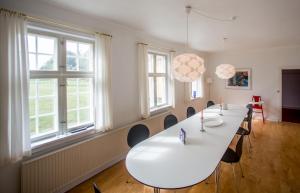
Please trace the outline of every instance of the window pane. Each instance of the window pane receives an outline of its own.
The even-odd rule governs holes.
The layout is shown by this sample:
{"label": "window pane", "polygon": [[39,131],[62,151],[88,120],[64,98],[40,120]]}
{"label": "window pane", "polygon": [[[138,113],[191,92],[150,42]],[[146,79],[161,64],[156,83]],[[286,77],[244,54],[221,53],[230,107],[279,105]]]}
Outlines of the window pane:
{"label": "window pane", "polygon": [[54,101],[52,97],[48,98],[50,97],[45,97],[43,98],[39,98],[39,113],[42,114],[54,113]]}
{"label": "window pane", "polygon": [[74,42],[68,41],[66,42],[67,50],[67,55],[70,56],[76,56],[77,54],[77,44]]}
{"label": "window pane", "polygon": [[67,56],[67,70],[70,71],[76,71],[78,66],[77,62],[77,58],[72,56]]}
{"label": "window pane", "polygon": [[89,107],[90,106],[89,102],[90,104],[90,96],[86,94],[83,94],[79,95],[79,106],[80,108]]}
{"label": "window pane", "polygon": [[68,128],[74,127],[77,126],[77,110],[73,110],[75,111],[68,111],[67,116]]}
{"label": "window pane", "polygon": [[89,115],[90,117],[90,112],[89,111],[91,110],[87,109],[83,109],[78,112],[80,112],[79,115],[80,119],[80,123],[89,123],[90,119]]}
{"label": "window pane", "polygon": [[54,125],[54,115],[48,115],[50,116],[45,116],[39,117],[39,134],[44,134],[42,133],[53,131]]}
{"label": "window pane", "polygon": [[31,118],[30,121],[30,132],[31,136],[36,134],[36,118]]}
{"label": "window pane", "polygon": [[77,79],[68,79],[67,84],[67,93],[70,94],[76,94],[77,90]]}
{"label": "window pane", "polygon": [[89,59],[83,58],[79,58],[79,71],[87,71],[91,70],[89,69],[90,65]]}
{"label": "window pane", "polygon": [[29,99],[29,106],[30,116],[35,116],[36,112],[35,105],[36,107],[35,101],[37,101],[33,98],[34,99]]}
{"label": "window pane", "polygon": [[38,88],[39,96],[52,96],[56,95],[57,85],[57,80],[55,79],[37,79],[38,83]]}
{"label": "window pane", "polygon": [[196,98],[201,97],[202,93],[200,92],[202,92],[201,87],[201,83],[202,85],[201,79],[197,80],[192,82],[192,86],[191,93],[192,91],[191,96],[191,98]]}
{"label": "window pane", "polygon": [[38,37],[38,53],[49,54],[53,55],[55,52],[56,38],[47,37],[43,36],[39,36],[41,37]]}
{"label": "window pane", "polygon": [[157,82],[157,105],[161,105],[166,104],[167,100],[166,93],[166,78],[164,77],[158,77],[156,78]]}
{"label": "window pane", "polygon": [[76,95],[72,94],[74,95],[68,93],[67,101],[67,105],[69,110],[74,109],[78,108],[77,107],[77,95],[75,94]]}
{"label": "window pane", "polygon": [[40,54],[38,56],[38,69],[41,70],[55,70],[56,68],[55,69],[55,64],[54,59],[52,55],[48,55]]}
{"label": "window pane", "polygon": [[154,71],[154,55],[152,54],[148,54],[148,71],[149,73],[153,73]]}
{"label": "window pane", "polygon": [[197,96],[197,82],[195,81],[192,82],[192,87],[191,91],[192,93],[191,94],[192,98],[196,98]]}
{"label": "window pane", "polygon": [[93,121],[93,87],[93,79],[91,78],[71,78],[67,79],[67,121],[68,127],[69,129],[75,127],[88,123],[92,123]]}
{"label": "window pane", "polygon": [[156,72],[159,73],[166,73],[166,56],[157,55],[156,58]]}
{"label": "window pane", "polygon": [[72,41],[67,40],[66,44],[67,44],[66,48],[67,50],[67,70],[70,71],[92,71],[93,69],[93,49],[92,44],[85,43]]}
{"label": "window pane", "polygon": [[91,51],[92,53],[91,45],[89,44],[84,44],[80,43],[79,46],[79,55],[83,57],[90,57]]}
{"label": "window pane", "polygon": [[31,79],[30,81],[29,90],[29,97],[35,97],[36,95],[36,91],[37,87],[36,80],[35,79]]}
{"label": "window pane", "polygon": [[29,64],[30,70],[36,70],[37,69],[36,62],[36,54],[29,54]]}
{"label": "window pane", "polygon": [[58,102],[57,89],[57,79],[30,79],[29,96],[29,101],[30,123],[31,137],[38,136],[47,132],[54,132],[58,131],[58,107],[57,100]]}
{"label": "window pane", "polygon": [[150,107],[151,108],[155,106],[154,95],[154,79],[153,77],[149,77],[149,93]]}
{"label": "window pane", "polygon": [[79,86],[78,89],[80,93],[87,93],[85,92],[89,93],[91,88],[90,89],[91,83],[91,79],[78,79],[79,83],[78,82]]}
{"label": "window pane", "polygon": [[28,35],[28,51],[31,52],[36,53],[36,37],[33,35]]}

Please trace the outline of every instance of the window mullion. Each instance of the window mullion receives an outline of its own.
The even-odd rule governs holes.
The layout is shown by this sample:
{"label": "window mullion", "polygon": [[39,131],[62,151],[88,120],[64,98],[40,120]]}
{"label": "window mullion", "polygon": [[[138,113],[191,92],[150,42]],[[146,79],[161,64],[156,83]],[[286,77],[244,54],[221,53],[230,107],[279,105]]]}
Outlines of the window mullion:
{"label": "window mullion", "polygon": [[65,58],[66,51],[65,42],[63,38],[60,38],[59,41],[60,43],[58,47],[59,68],[59,90],[58,98],[59,100],[59,134],[63,134],[66,132],[67,122],[67,111],[66,113],[67,106],[66,87],[66,79],[63,75],[65,70]]}
{"label": "window mullion", "polygon": [[154,72],[153,70],[154,74],[153,78],[154,84],[154,105],[156,108],[157,104],[157,85],[156,70],[156,59],[157,55],[155,54],[153,54],[153,56],[154,70],[153,68]]}

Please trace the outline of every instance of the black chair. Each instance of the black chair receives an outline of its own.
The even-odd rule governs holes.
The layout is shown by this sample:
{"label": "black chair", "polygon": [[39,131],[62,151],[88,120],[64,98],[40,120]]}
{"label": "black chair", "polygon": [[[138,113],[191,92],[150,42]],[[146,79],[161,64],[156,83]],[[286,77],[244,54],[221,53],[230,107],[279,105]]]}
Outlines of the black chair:
{"label": "black chair", "polygon": [[192,107],[188,107],[187,110],[187,118],[188,118],[195,114],[196,112],[196,110]]}
{"label": "black chair", "polygon": [[93,183],[94,193],[101,193],[101,191],[100,190],[96,184],[97,183]]}
{"label": "black chair", "polygon": [[242,155],[243,147],[243,141],[244,135],[241,135],[238,141],[236,146],[235,151],[228,147],[221,160],[221,161],[226,163],[230,163],[232,165],[233,175],[234,173],[235,183],[236,191],[239,192],[236,180],[236,176],[234,167],[233,163],[238,163],[240,167],[242,175],[243,178],[244,176],[243,171],[241,166],[240,161]]}
{"label": "black chair", "polygon": [[250,153],[250,149],[251,147],[252,149],[252,144],[250,139],[250,135],[252,130],[252,119],[253,109],[251,108],[249,108],[247,116],[247,118],[245,118],[245,120],[247,123],[247,129],[243,128],[244,127],[239,127],[238,131],[235,133],[238,135],[243,135],[247,136],[249,144],[250,147],[247,149],[249,149],[249,153]]}
{"label": "black chair", "polygon": [[207,108],[214,105],[216,104],[212,101],[208,101],[207,104]]}
{"label": "black chair", "polygon": [[127,140],[128,146],[132,148],[133,147],[140,142],[148,138],[149,138],[150,134],[149,130],[146,125],[141,124],[137,124],[130,129],[128,133]]}
{"label": "black chair", "polygon": [[[251,116],[252,116],[253,113],[253,108],[251,104],[246,105],[247,108],[248,108],[247,117],[244,119],[245,122],[247,122],[249,119],[250,118],[250,114],[251,114]],[[252,117],[251,117],[252,118]]]}
{"label": "black chair", "polygon": [[171,114],[169,115],[167,115],[164,120],[164,129],[166,129],[178,123],[178,121],[175,115]]}

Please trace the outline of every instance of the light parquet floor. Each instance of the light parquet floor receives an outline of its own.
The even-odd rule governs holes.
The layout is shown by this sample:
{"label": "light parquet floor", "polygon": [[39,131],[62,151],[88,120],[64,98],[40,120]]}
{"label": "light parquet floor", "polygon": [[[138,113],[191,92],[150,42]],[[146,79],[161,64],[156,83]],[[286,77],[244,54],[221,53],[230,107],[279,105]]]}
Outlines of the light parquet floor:
{"label": "light parquet floor", "polygon": [[[246,137],[244,141],[244,149],[241,161],[245,177],[241,178],[241,173],[238,165],[235,166],[240,193],[300,193],[300,124],[267,122],[264,124],[259,120],[253,120],[253,127],[254,135],[250,136],[253,147],[250,153],[248,151],[248,142]],[[94,181],[100,188],[103,193],[152,193],[153,189],[143,185],[131,178],[126,169],[124,162],[123,160],[117,164],[96,175],[90,179],[75,187],[67,193],[93,193],[92,184]],[[231,166],[229,164],[221,163],[221,181],[220,192],[225,193],[235,193],[234,179]],[[203,182],[190,188],[175,191],[178,193],[212,193],[215,191],[214,178],[212,175],[207,181],[207,183]],[[174,190],[161,190],[161,193],[175,192]],[[129,180],[130,183],[125,183]]]}

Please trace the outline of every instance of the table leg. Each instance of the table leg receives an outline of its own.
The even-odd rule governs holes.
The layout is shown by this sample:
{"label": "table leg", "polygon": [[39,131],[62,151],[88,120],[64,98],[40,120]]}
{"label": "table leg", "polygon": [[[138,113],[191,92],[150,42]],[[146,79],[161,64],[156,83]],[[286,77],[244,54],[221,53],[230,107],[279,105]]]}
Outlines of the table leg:
{"label": "table leg", "polygon": [[154,193],[160,193],[160,189],[155,187],[154,188]]}
{"label": "table leg", "polygon": [[216,168],[215,173],[215,193],[219,193],[219,189],[220,177],[220,162]]}

